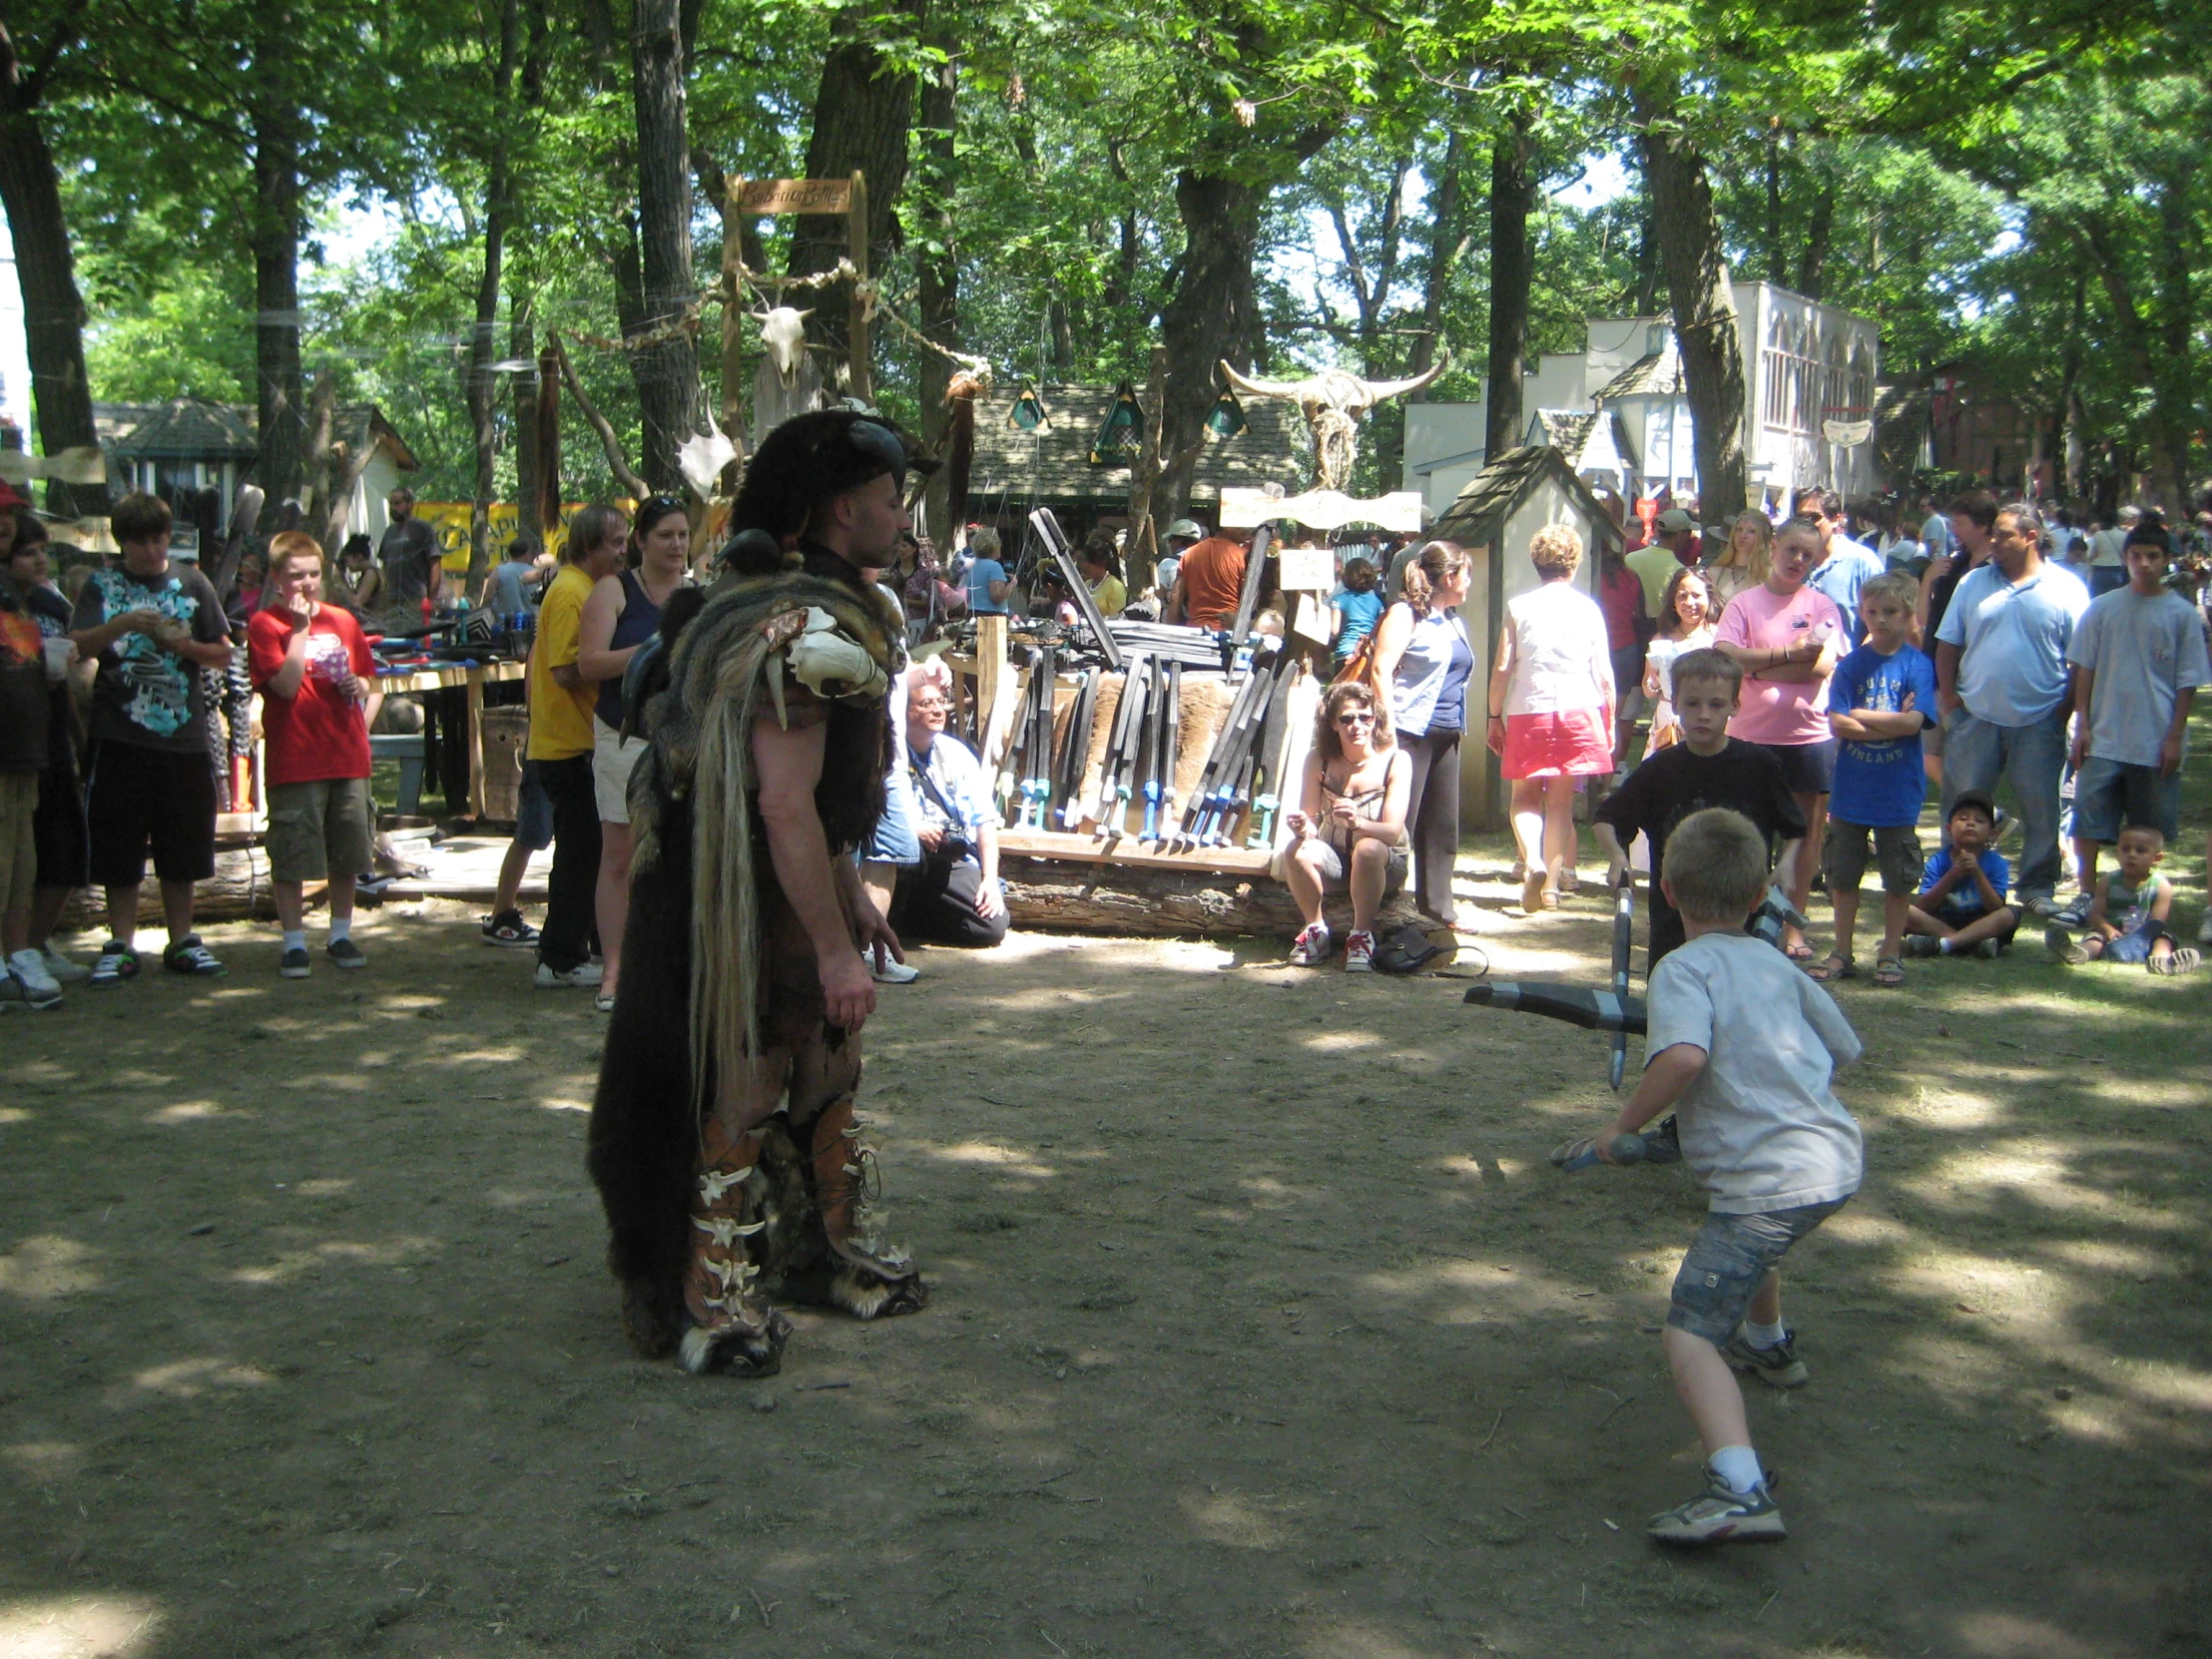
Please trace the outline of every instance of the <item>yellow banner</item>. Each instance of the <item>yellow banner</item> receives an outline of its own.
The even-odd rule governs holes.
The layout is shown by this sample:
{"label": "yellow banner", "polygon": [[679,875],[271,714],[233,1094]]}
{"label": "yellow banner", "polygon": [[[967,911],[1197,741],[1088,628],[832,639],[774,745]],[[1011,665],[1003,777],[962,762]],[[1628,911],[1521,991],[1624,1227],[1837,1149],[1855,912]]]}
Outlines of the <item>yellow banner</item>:
{"label": "yellow banner", "polygon": [[[414,514],[434,527],[440,539],[442,568],[451,575],[466,575],[470,556],[471,502],[417,501]],[[519,507],[513,503],[496,502],[489,505],[489,540],[493,564],[498,563],[509,543],[519,534]],[[542,538],[557,555],[565,544],[567,520],[586,504],[569,502],[561,507],[562,525]]]}

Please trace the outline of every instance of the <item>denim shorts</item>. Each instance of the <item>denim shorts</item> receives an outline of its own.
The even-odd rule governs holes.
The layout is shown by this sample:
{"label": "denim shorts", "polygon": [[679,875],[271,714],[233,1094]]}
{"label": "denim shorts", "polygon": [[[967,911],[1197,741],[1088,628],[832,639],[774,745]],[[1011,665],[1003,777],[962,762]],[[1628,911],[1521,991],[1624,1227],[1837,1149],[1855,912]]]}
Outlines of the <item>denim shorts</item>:
{"label": "denim shorts", "polygon": [[893,772],[886,786],[884,811],[876,823],[869,841],[861,853],[861,861],[887,863],[903,867],[918,866],[922,861],[922,850],[914,825],[915,812],[908,776],[901,767]]}
{"label": "denim shorts", "polygon": [[1667,1325],[1721,1346],[1733,1339],[1760,1284],[1791,1247],[1844,1206],[1846,1199],[1773,1212],[1745,1214],[1710,1213],[1686,1256],[1674,1282]]}
{"label": "denim shorts", "polygon": [[2170,844],[2178,837],[2181,775],[2162,777],[2157,767],[2128,764],[2089,756],[2075,777],[2072,833],[2077,837],[2108,844],[2116,841],[2121,830],[2132,825],[2155,826]]}
{"label": "denim shorts", "polygon": [[523,764],[517,800],[517,818],[512,839],[529,851],[539,851],[552,844],[554,837],[553,808],[539,777],[536,762],[525,760]]}

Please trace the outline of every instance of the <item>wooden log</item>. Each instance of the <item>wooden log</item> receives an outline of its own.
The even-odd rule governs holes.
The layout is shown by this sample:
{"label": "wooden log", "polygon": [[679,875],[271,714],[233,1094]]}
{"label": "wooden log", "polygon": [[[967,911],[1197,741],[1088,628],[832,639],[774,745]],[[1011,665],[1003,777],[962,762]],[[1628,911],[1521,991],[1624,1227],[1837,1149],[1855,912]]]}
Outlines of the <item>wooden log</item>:
{"label": "wooden log", "polygon": [[[260,845],[217,848],[215,877],[198,883],[195,898],[195,920],[212,921],[275,917],[276,911],[268,854]],[[65,930],[104,930],[106,923],[104,889],[93,888],[74,891],[58,925]],[[163,913],[159,884],[150,873],[141,888],[140,927],[159,930]],[[319,883],[309,885],[310,896],[319,890]]]}
{"label": "wooden log", "polygon": [[[1304,923],[1285,885],[1265,875],[1232,875],[1117,862],[1089,863],[1018,857],[1002,859],[1001,874],[1012,922],[1018,928],[1072,931],[1130,937],[1295,937]],[[1409,891],[1386,898],[1376,924],[1381,931],[1416,919]],[[1350,898],[1333,894],[1325,901],[1325,915],[1340,940],[1351,927]]]}

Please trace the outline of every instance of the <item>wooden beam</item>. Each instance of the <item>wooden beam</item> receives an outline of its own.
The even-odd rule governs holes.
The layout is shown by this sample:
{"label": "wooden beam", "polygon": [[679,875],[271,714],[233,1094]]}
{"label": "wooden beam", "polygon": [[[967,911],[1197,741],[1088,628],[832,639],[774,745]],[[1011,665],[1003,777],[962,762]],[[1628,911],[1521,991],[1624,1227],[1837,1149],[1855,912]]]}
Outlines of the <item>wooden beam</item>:
{"label": "wooden beam", "polygon": [[855,274],[849,303],[848,365],[851,395],[865,403],[873,403],[869,333],[869,302],[864,291],[869,279],[868,216],[864,173],[858,169],[852,173],[848,211],[848,254]]}

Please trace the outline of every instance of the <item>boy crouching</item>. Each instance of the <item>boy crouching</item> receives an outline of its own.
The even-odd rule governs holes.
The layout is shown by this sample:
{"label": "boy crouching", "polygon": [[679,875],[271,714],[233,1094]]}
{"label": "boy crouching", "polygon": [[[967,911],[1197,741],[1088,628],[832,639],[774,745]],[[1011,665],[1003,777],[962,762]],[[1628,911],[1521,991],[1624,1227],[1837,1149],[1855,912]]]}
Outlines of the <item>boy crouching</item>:
{"label": "boy crouching", "polygon": [[1782,1318],[1777,1263],[1857,1191],[1863,1172],[1861,1130],[1830,1089],[1834,1068],[1857,1059],[1862,1045],[1830,995],[1764,941],[1742,931],[1769,882],[1766,840],[1742,815],[1714,808],[1685,819],[1665,844],[1665,886],[1689,937],[1650,976],[1646,1070],[1600,1149],[1670,1110],[1679,1112],[1682,1156],[1710,1191],[1710,1214],[1675,1279],[1663,1342],[1678,1393],[1696,1424],[1707,1458],[1707,1490],[1649,1521],[1651,1536],[1670,1545],[1781,1538],[1786,1531],[1749,1433],[1745,1404],[1732,1371],[1751,1372],[1775,1387],[1796,1387],[1808,1379]]}

